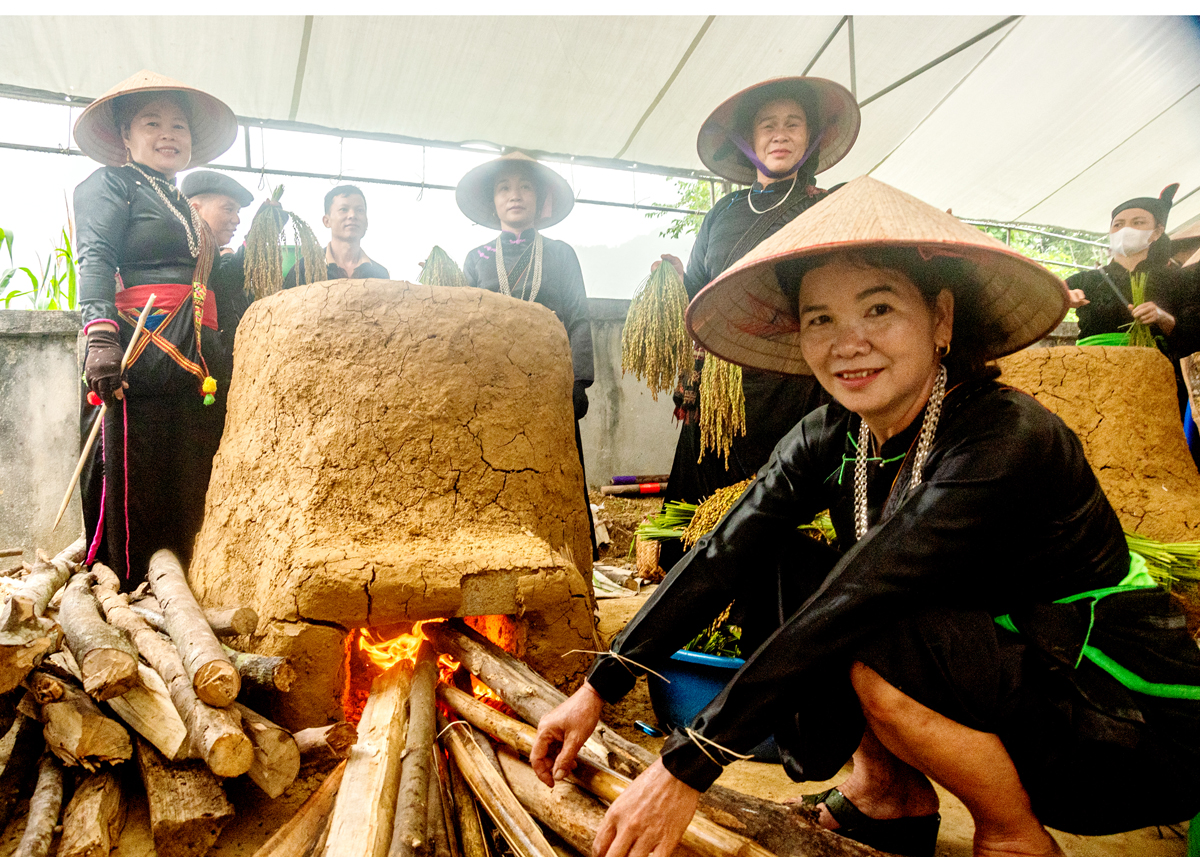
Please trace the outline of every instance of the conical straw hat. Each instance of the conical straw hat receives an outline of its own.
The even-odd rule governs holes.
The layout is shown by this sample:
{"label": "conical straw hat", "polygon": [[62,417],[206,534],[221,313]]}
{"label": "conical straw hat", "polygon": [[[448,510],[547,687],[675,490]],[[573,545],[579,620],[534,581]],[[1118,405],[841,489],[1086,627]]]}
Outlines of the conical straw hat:
{"label": "conical straw hat", "polygon": [[206,164],[222,154],[233,144],[237,133],[237,120],[232,110],[223,102],[211,95],[149,70],[142,70],[113,87],[89,105],[75,123],[74,134],[77,145],[88,156],[108,166],[120,166],[126,162],[126,149],[113,110],[114,101],[118,96],[139,92],[175,92],[183,94],[189,102],[192,151],[190,166]]}
{"label": "conical straw hat", "polygon": [[535,228],[544,229],[561,222],[573,210],[574,194],[568,182],[556,172],[522,152],[513,151],[470,170],[460,181],[456,189],[456,201],[461,211],[474,222],[495,229],[501,229],[501,223],[495,209],[494,190],[496,179],[504,169],[515,163],[525,165],[545,193],[545,198],[534,224]]}
{"label": "conical straw hat", "polygon": [[1067,311],[1066,285],[1057,276],[972,226],[880,181],[864,176],[844,185],[755,247],[735,265],[703,289],[689,305],[686,316],[689,330],[698,342],[720,358],[751,368],[787,374],[812,374],[801,354],[799,326],[793,301],[783,294],[775,269],[781,262],[870,247],[917,247],[923,255],[962,258],[974,264],[980,286],[980,314],[993,332],[984,346],[989,360],[1020,350],[1045,336],[1059,324]]}
{"label": "conical straw hat", "polygon": [[752,144],[746,128],[735,127],[742,102],[769,88],[773,97],[795,97],[803,89],[817,104],[819,115],[817,123],[810,122],[810,142],[823,131],[815,174],[827,170],[841,160],[855,143],[860,127],[860,111],[854,96],[840,84],[823,78],[807,77],[787,77],[760,82],[737,93],[718,106],[703,123],[697,139],[697,150],[702,162],[716,174],[737,183],[749,185],[757,181],[757,171],[729,139],[730,132],[739,133]]}

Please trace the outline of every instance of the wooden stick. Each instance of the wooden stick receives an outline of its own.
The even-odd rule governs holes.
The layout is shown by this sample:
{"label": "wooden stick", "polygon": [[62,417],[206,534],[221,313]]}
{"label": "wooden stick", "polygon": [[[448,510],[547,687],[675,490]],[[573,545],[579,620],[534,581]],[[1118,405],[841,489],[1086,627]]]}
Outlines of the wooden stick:
{"label": "wooden stick", "polygon": [[457,763],[469,787],[518,857],[556,857],[544,835],[511,791],[501,774],[495,770],[467,731],[470,726],[458,726],[443,727],[442,740]]}
{"label": "wooden stick", "polygon": [[431,748],[432,772],[431,780],[436,782],[437,787],[432,793],[436,793],[441,813],[441,829],[446,838],[445,845],[448,854],[440,856],[441,843],[436,843],[440,857],[463,857],[455,829],[455,814],[453,804],[453,793],[447,766],[448,762],[437,743]]}
{"label": "wooden stick", "polygon": [[119,582],[114,572],[97,562],[91,569],[97,580],[96,594],[109,622],[131,634],[140,653],[163,679],[173,704],[187,730],[190,750],[205,762],[216,775],[226,777],[239,776],[249,770],[254,760],[254,750],[251,741],[241,730],[240,717],[227,709],[208,706],[198,698],[176,648],[131,611],[124,596],[119,593]]}
{"label": "wooden stick", "polygon": [[117,777],[111,770],[101,770],[86,777],[77,787],[63,814],[62,836],[57,853],[58,857],[107,857],[116,845],[126,821],[126,800]]}
{"label": "wooden stick", "polygon": [[[510,748],[503,748],[498,755],[505,778],[520,801],[534,816],[565,840],[573,848],[581,854],[590,855],[596,835],[604,818],[606,807],[590,794],[579,787],[567,782],[558,782],[552,790],[539,780],[531,767],[524,763]],[[676,854],[687,851],[679,848]]]}
{"label": "wooden stick", "polygon": [[39,763],[37,784],[30,802],[27,824],[23,835],[12,857],[46,857],[52,843],[54,830],[59,820],[63,797],[63,779],[61,765],[51,753],[44,753]]}
{"label": "wooden stick", "polygon": [[190,588],[178,559],[168,549],[154,552],[149,564],[148,579],[156,598],[162,607],[164,624],[168,633],[178,649],[197,696],[210,705],[225,708],[237,698],[241,683],[239,674],[223,651]]}
{"label": "wooden stick", "polygon": [[272,799],[278,797],[295,780],[300,768],[300,753],[295,741],[290,733],[241,703],[234,703],[233,709],[241,714],[246,732],[254,745],[254,760],[248,772],[249,777]]}
{"label": "wooden stick", "polygon": [[[431,775],[427,781],[426,807],[427,805],[426,828],[424,838],[426,845],[424,852],[432,857],[452,857],[446,823],[440,791],[440,786],[436,776]],[[432,751],[430,757],[432,763]]]}
{"label": "wooden stick", "polygon": [[374,681],[359,724],[360,739],[352,750],[330,823],[328,841],[323,857],[386,857],[391,840],[407,721],[406,706],[412,675],[412,664],[401,662],[382,673]]}
{"label": "wooden stick", "polygon": [[[148,665],[138,662],[139,683],[123,695],[107,700],[108,707],[126,724],[152,743],[169,760],[175,760],[186,754],[188,747],[187,729],[171,700],[170,694],[162,678]],[[81,680],[79,668],[66,650],[50,655],[49,662],[67,670]]]}
{"label": "wooden stick", "polygon": [[231,607],[229,608],[204,608],[204,615],[209,625],[217,636],[240,636],[253,634],[258,626],[258,614],[250,607]]}
{"label": "wooden stick", "polygon": [[[854,841],[836,835],[832,837],[811,818],[791,807],[715,785],[700,797],[699,814],[718,824],[735,830],[782,857],[804,857],[815,850],[828,854],[870,854]],[[424,630],[439,650],[451,655],[485,682],[511,707],[527,721],[536,724],[541,716],[565,700],[564,695],[520,661],[455,619],[453,623],[425,624]],[[657,755],[625,739],[602,721],[578,758],[611,767],[629,778],[635,777],[652,764]],[[599,753],[588,750],[598,736],[604,751]]]}
{"label": "wooden stick", "polygon": [[[107,410],[107,403],[101,403],[99,414],[85,444],[51,529],[51,533],[57,528],[70,502],[71,497],[80,477],[84,465],[94,444]],[[120,371],[123,375],[132,352],[144,328],[146,318],[150,312],[156,299],[156,294],[151,294],[139,316],[129,343],[121,361]]]}
{"label": "wooden stick", "polygon": [[229,659],[243,681],[250,686],[269,691],[290,692],[296,679],[296,672],[286,657],[255,654],[240,652],[222,644],[222,650]]}
{"label": "wooden stick", "polygon": [[149,803],[150,823],[157,857],[200,857],[207,853],[234,812],[217,777],[200,761],[167,762],[148,742],[138,739],[138,765]]}
{"label": "wooden stick", "polygon": [[345,720],[322,727],[313,727],[296,732],[293,736],[300,753],[302,764],[311,764],[334,760],[346,759],[357,739],[357,728]]}
{"label": "wooden stick", "polygon": [[45,654],[59,647],[62,633],[57,624],[43,617],[52,597],[69,579],[75,563],[82,559],[86,543],[82,537],[50,560],[39,557],[31,571],[11,592],[0,611],[0,694],[7,693],[15,688],[43,658]]}
{"label": "wooden stick", "polygon": [[347,764],[343,761],[333,770],[290,819],[286,822],[254,853],[253,857],[301,857],[318,836],[322,828],[327,826]]}
{"label": "wooden stick", "polygon": [[462,774],[452,756],[447,761],[447,771],[451,786],[459,836],[463,857],[490,857],[490,852],[480,819],[478,807]]}
{"label": "wooden stick", "polygon": [[413,857],[427,850],[428,816],[428,797],[432,748],[435,734],[435,686],[438,676],[437,655],[427,640],[419,645],[408,702],[408,726],[392,835],[389,850],[389,857]]}
{"label": "wooden stick", "polygon": [[[63,679],[48,673],[41,669],[37,669],[30,673],[22,683],[22,686],[28,689],[30,693],[39,705],[59,700],[65,693],[65,683]],[[47,660],[43,664],[51,662]]]}
{"label": "wooden stick", "polygon": [[43,732],[48,748],[68,766],[80,765],[89,771],[95,771],[101,763],[123,761],[132,758],[132,744],[128,732],[116,721],[106,716],[88,694],[74,686],[63,683],[63,697],[42,706],[42,719],[45,724]]}
{"label": "wooden stick", "polygon": [[106,700],[124,693],[138,684],[138,653],[128,633],[110,625],[103,619],[98,602],[91,588],[93,575],[81,573],[73,576],[66,586],[59,609],[58,620],[63,630],[66,643],[81,671],[84,690],[99,700]]}
{"label": "wooden stick", "polygon": [[7,761],[0,776],[0,831],[8,824],[18,803],[23,800],[33,785],[33,778],[38,768],[38,759],[45,747],[41,722],[19,713],[16,717],[14,742]]}

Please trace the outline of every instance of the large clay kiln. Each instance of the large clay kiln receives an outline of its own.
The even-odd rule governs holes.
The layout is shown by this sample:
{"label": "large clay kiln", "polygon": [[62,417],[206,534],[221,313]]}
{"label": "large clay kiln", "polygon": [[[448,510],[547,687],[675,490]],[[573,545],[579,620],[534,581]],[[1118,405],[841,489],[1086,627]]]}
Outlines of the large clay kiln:
{"label": "large clay kiln", "polygon": [[309,726],[339,717],[345,684],[347,634],[354,629],[436,617],[508,614],[519,621],[526,661],[562,686],[578,681],[589,657],[567,651],[596,649],[590,573],[591,551],[571,405],[572,369],[566,332],[553,313],[541,306],[474,289],[449,289],[382,280],[338,280],[290,290],[252,304],[238,333],[226,429],[214,469],[190,575],[192,586],[205,605],[251,605],[260,615],[258,632],[238,644],[255,652],[290,656],[301,678],[274,713],[288,727]]}

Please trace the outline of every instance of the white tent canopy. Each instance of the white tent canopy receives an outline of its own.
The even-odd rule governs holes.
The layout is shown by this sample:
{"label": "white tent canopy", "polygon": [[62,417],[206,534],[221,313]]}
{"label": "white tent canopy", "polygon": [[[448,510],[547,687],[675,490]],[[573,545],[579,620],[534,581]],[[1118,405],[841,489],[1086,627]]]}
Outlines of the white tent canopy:
{"label": "white tent canopy", "polygon": [[833,79],[854,90],[863,106],[862,132],[848,158],[820,178],[825,186],[867,173],[959,215],[1104,231],[1111,206],[1131,196],[1154,195],[1170,181],[1182,183],[1173,227],[1200,214],[1200,142],[1200,30],[1186,18],[987,17],[846,17],[813,17],[325,17],[6,17],[0,27],[0,95],[91,99],[143,67],[219,95],[243,120],[455,144],[478,142],[654,169],[703,171],[694,147],[697,130],[709,111],[735,91],[764,78],[805,73]]}

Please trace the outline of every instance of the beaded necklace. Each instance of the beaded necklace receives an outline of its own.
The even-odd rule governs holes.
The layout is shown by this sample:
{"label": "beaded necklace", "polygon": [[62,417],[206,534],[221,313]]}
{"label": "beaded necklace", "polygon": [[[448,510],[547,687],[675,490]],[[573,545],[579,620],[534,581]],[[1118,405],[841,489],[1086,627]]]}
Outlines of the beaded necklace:
{"label": "beaded necklace", "polygon": [[[922,481],[922,472],[928,456],[937,427],[946,390],[947,372],[944,366],[940,366],[921,427],[914,456],[910,482],[906,490],[911,493]],[[871,443],[871,433],[864,419],[860,424],[854,474],[855,532],[858,539],[863,538],[869,528],[867,504],[867,451]]]}
{"label": "beaded necklace", "polygon": [[[137,163],[131,161],[123,165],[131,168],[140,174],[149,182],[149,186],[155,191],[167,208],[184,227],[190,255],[194,258],[198,258],[200,254],[200,242],[199,238],[202,228],[199,222],[198,212],[190,205],[177,188],[165,180],[151,175],[141,168]],[[169,199],[161,184],[175,192],[177,200],[183,201],[190,215],[190,222]]]}
{"label": "beaded necklace", "polygon": [[[532,272],[521,289],[521,293],[518,297],[522,300],[535,301],[540,288],[542,277],[543,242],[541,233],[536,233],[533,248]],[[505,296],[512,296],[508,275],[503,257],[503,234],[497,239],[495,259],[500,290]],[[527,286],[532,287],[529,296],[525,296]]]}

